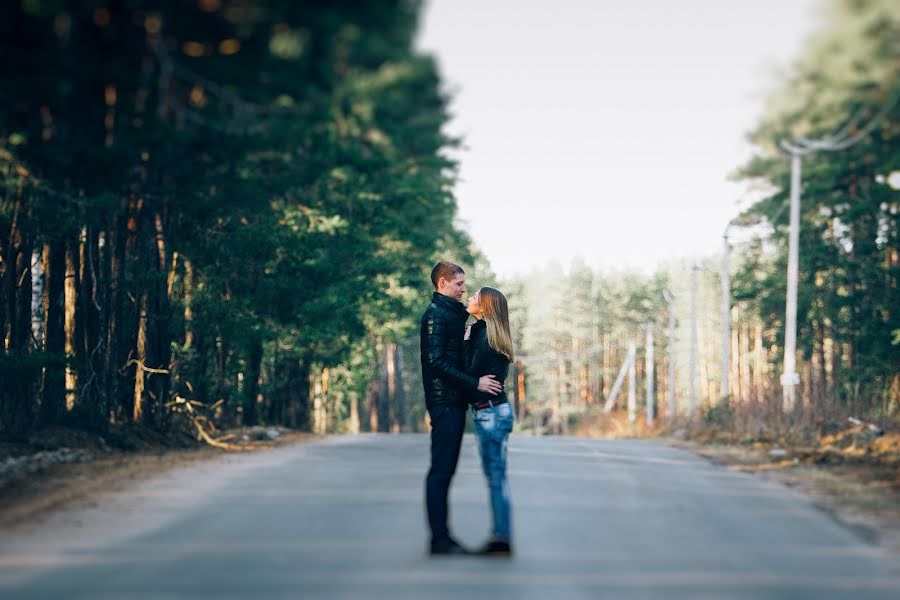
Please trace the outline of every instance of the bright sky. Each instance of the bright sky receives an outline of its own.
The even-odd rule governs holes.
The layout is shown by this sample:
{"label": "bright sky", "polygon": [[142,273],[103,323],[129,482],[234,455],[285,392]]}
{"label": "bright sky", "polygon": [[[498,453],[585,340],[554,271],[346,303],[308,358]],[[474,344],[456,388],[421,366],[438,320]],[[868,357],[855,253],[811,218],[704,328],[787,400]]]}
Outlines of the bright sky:
{"label": "bright sky", "polygon": [[819,1],[809,0],[429,0],[418,47],[436,54],[447,88],[453,92],[451,133],[464,136],[467,148],[460,156],[462,180],[456,189],[461,218],[500,276],[525,273],[556,258],[566,267],[577,254],[597,268],[652,270],[660,260],[717,253],[725,224],[739,212],[736,202],[744,189],[725,178],[750,155],[744,134],[754,126],[778,68],[787,68],[817,24]]}

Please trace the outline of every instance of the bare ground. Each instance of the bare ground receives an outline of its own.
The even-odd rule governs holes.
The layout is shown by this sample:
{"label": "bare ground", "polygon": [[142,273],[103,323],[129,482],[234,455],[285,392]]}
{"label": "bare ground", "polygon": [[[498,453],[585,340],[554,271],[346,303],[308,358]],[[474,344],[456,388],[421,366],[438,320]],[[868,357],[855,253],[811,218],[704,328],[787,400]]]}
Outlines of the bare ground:
{"label": "bare ground", "polygon": [[201,444],[183,436],[165,439],[143,435],[135,441],[133,431],[125,443],[129,451],[110,447],[103,438],[71,430],[53,430],[27,440],[14,443],[4,440],[0,444],[0,531],[39,524],[58,510],[93,506],[101,502],[104,497],[124,489],[131,484],[172,469],[216,458],[228,453],[260,451],[288,444],[303,443],[321,437],[316,435],[278,428],[255,428],[251,430],[233,430],[223,436],[236,442],[224,448]]}

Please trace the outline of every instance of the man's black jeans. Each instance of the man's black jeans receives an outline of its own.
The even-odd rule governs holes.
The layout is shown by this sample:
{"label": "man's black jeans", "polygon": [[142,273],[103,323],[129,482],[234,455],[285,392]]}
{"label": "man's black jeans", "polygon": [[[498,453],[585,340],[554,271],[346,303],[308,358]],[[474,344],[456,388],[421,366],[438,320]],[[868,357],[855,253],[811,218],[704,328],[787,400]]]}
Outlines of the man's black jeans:
{"label": "man's black jeans", "polygon": [[446,541],[449,537],[448,522],[448,497],[449,487],[457,466],[465,425],[467,408],[463,403],[437,405],[428,409],[432,427],[431,436],[431,464],[426,480],[426,502],[429,523],[432,535],[432,542]]}

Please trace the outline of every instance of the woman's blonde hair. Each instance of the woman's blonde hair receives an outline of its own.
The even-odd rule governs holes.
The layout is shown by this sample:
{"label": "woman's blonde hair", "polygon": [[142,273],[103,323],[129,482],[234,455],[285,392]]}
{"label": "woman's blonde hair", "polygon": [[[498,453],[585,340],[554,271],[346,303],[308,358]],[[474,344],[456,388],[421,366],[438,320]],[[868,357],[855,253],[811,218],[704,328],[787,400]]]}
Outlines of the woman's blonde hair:
{"label": "woman's blonde hair", "polygon": [[487,339],[490,346],[495,350],[506,357],[511,363],[514,359],[514,348],[511,335],[507,299],[500,291],[489,287],[482,287],[477,293],[479,302],[487,328]]}

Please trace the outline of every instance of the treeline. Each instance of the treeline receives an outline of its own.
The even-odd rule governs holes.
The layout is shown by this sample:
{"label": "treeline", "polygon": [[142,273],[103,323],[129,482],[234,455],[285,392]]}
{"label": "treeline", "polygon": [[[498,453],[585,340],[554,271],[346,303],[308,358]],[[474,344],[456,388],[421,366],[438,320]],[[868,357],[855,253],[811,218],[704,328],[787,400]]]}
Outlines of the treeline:
{"label": "treeline", "polygon": [[175,412],[191,400],[224,425],[267,423],[328,431],[341,428],[406,429],[414,419],[405,397],[397,341],[408,339],[429,289],[428,270],[438,252],[472,263],[467,237],[454,228],[453,164],[441,151],[454,142],[442,134],[447,105],[433,61],[412,49],[420,2],[401,0],[204,0],[88,1],[12,0],[0,9],[0,431],[19,435],[37,426],[68,424],[104,430],[113,423],[165,428]]}
{"label": "treeline", "polygon": [[[604,401],[633,340],[637,348],[638,404],[645,410],[647,325],[654,329],[655,403],[658,415],[667,416],[669,363],[667,322],[670,309],[662,290],[672,291],[676,318],[675,353],[677,411],[688,409],[692,395],[705,415],[743,406],[781,410],[785,328],[786,280],[789,224],[790,158],[780,146],[780,140],[821,139],[840,134],[859,141],[843,150],[814,152],[803,159],[799,269],[797,368],[801,381],[798,392],[803,413],[812,416],[846,412],[875,419],[895,418],[900,410],[900,304],[897,293],[900,264],[900,72],[896,42],[900,37],[900,12],[891,0],[829,1],[824,26],[770,96],[764,117],[751,135],[757,154],[734,174],[758,189],[757,200],[729,226],[731,295],[727,394],[722,394],[723,350],[720,256],[698,261],[681,261],[665,265],[654,275],[597,273],[578,262],[565,275],[558,265],[524,279],[528,308],[524,326],[525,369],[527,397],[522,413],[537,430],[562,431],[588,409]],[[690,299],[693,276],[697,276],[695,345],[692,341]],[[697,357],[693,379],[690,372],[691,353]],[[527,290],[529,281],[542,282],[537,289]],[[625,396],[620,391],[617,405],[622,408]]]}
{"label": "treeline", "polygon": [[900,395],[900,304],[897,293],[900,267],[900,184],[889,175],[900,171],[900,66],[896,41],[900,36],[900,12],[895,2],[834,0],[828,4],[827,27],[811,43],[770,99],[767,112],[751,137],[759,153],[735,175],[774,191],[755,203],[735,223],[758,233],[753,240],[740,249],[741,265],[735,277],[734,291],[737,311],[773,330],[774,356],[783,355],[790,177],[790,161],[779,147],[781,140],[824,139],[842,135],[858,142],[840,150],[815,152],[803,157],[800,227],[797,356],[804,405],[846,405],[860,411],[896,411]]}

